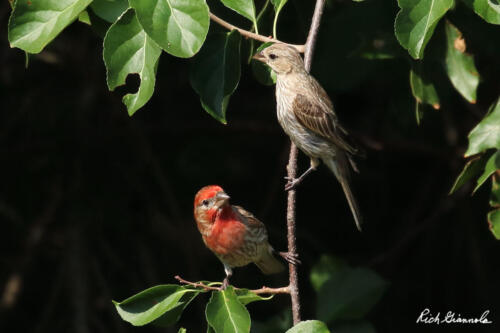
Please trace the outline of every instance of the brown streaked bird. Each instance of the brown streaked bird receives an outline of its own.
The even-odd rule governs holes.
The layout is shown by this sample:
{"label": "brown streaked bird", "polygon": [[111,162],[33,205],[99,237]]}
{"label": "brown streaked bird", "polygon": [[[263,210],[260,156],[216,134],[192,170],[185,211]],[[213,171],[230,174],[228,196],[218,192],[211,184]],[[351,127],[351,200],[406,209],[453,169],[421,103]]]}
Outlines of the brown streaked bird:
{"label": "brown streaked bird", "polygon": [[305,69],[303,60],[300,54],[294,47],[285,44],[277,43],[266,48],[255,55],[254,59],[264,62],[276,73],[276,84],[277,118],[283,129],[297,147],[303,152],[310,157],[310,167],[299,178],[289,180],[284,189],[289,190],[296,186],[323,161],[334,174],[342,187],[353,215],[357,227],[360,231],[362,220],[357,202],[350,188],[350,167],[358,171],[351,157],[358,151],[346,140],[347,132],[341,125],[333,109],[333,104],[323,88]]}
{"label": "brown streaked bird", "polygon": [[230,198],[219,185],[209,185],[199,190],[195,197],[194,204],[194,215],[198,229],[206,246],[217,256],[224,266],[226,274],[222,287],[224,290],[229,284],[229,279],[232,274],[232,268],[244,266],[254,262],[264,274],[272,274],[281,272],[284,268],[283,263],[279,261],[276,255],[282,256],[285,260],[294,265],[300,263],[297,257],[286,252],[276,252],[269,243],[265,225],[249,212],[238,206],[234,206],[229,203]]}

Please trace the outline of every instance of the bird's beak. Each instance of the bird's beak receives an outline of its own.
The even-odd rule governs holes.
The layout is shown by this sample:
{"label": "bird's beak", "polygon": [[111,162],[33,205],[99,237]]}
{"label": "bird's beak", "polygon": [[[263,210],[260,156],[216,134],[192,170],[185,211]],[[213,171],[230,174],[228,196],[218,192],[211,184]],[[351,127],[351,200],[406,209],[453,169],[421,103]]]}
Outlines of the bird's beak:
{"label": "bird's beak", "polygon": [[224,192],[218,192],[215,197],[216,200],[214,206],[218,209],[223,206],[229,201],[230,197]]}
{"label": "bird's beak", "polygon": [[255,54],[252,58],[259,61],[264,62],[265,62],[266,59],[262,52],[259,52]]}

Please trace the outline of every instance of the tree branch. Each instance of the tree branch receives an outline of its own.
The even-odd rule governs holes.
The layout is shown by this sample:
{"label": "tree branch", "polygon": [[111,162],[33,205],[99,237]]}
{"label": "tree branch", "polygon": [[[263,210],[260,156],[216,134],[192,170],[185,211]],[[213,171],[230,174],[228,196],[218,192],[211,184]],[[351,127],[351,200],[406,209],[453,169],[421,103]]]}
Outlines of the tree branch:
{"label": "tree branch", "polygon": [[240,34],[244,36],[258,41],[265,42],[280,43],[289,45],[296,48],[300,53],[305,53],[305,45],[301,45],[289,44],[270,37],[266,37],[240,28],[233,25],[211,13],[210,14],[211,20],[229,30],[237,30]]}
{"label": "tree branch", "polygon": [[[305,45],[304,58],[305,70],[310,71],[315,45],[325,2],[325,0],[317,0],[307,40]],[[296,191],[293,189],[288,192],[287,211],[287,227],[288,249],[289,253],[293,254],[297,254],[296,243],[296,224],[295,217]],[[293,323],[295,325],[301,321],[300,310],[300,304],[297,268],[293,264],[289,264],[289,284],[292,305]],[[292,141],[290,149],[289,160],[287,167],[287,171],[289,179],[295,179],[297,171],[297,160],[298,150]]]}
{"label": "tree branch", "polygon": [[[259,289],[249,290],[256,294],[290,294],[290,290],[289,286],[276,288],[272,288],[263,286],[263,287]],[[178,275],[173,277],[181,283],[192,286],[196,288],[202,288],[206,290],[220,291],[221,289],[220,287],[216,287],[207,285],[201,282],[193,282],[185,280]],[[233,287],[236,290],[241,290],[241,288]]]}

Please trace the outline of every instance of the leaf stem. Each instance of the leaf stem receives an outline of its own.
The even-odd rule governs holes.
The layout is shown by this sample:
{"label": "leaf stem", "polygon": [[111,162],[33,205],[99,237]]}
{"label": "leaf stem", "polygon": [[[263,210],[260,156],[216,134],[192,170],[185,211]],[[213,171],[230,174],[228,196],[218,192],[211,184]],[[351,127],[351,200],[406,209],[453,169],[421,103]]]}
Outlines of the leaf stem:
{"label": "leaf stem", "polygon": [[[282,287],[276,288],[272,288],[263,286],[262,288],[251,290],[250,291],[256,294],[290,294],[290,290],[289,286]],[[209,290],[216,291],[220,291],[222,287],[216,287],[205,284],[202,282],[194,282],[188,281],[184,279],[177,275],[177,276],[173,277],[181,283],[192,286],[196,288],[202,288],[207,291]],[[239,290],[243,288],[232,287],[236,290]]]}
{"label": "leaf stem", "polygon": [[[315,8],[310,28],[305,46],[304,55],[305,70],[310,71],[315,46],[325,3],[325,0],[316,0]],[[287,206],[287,226],[288,252],[292,254],[297,254],[296,243],[296,221],[295,217],[296,197],[296,190],[293,189],[288,191]],[[289,286],[292,305],[293,323],[295,325],[301,321],[300,310],[300,303],[298,281],[297,267],[293,264],[289,264]],[[298,149],[291,141],[289,160],[287,167],[287,172],[289,179],[295,179],[297,172],[297,161]]]}
{"label": "leaf stem", "polygon": [[258,41],[265,42],[269,42],[286,44],[296,48],[299,52],[304,53],[305,49],[305,45],[288,44],[278,40],[270,37],[266,37],[240,28],[233,25],[211,13],[210,14],[211,20],[224,27],[229,30],[237,30],[240,34],[244,36]]}

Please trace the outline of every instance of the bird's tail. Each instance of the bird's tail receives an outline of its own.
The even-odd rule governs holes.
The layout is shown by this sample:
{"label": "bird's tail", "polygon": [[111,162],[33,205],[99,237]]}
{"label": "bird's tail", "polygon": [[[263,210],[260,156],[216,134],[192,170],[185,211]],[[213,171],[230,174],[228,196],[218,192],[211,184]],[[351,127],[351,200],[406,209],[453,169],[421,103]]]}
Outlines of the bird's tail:
{"label": "bird's tail", "polygon": [[283,271],[285,267],[282,262],[275,257],[274,252],[270,246],[265,249],[263,249],[263,253],[260,257],[255,263],[264,274],[274,274]]}
{"label": "bird's tail", "polygon": [[361,230],[362,219],[359,207],[355,198],[350,188],[350,174],[348,158],[343,152],[339,152],[335,158],[324,159],[323,161],[334,174],[340,183],[342,187],[346,197],[355,221],[357,227],[360,232]]}

